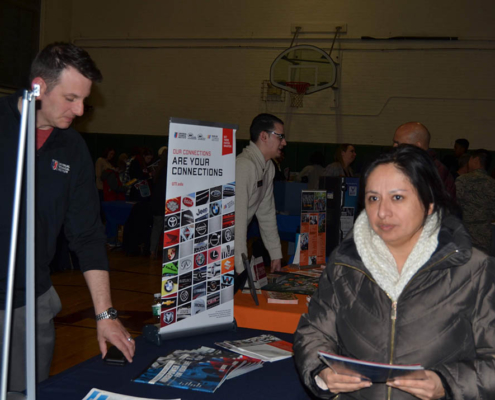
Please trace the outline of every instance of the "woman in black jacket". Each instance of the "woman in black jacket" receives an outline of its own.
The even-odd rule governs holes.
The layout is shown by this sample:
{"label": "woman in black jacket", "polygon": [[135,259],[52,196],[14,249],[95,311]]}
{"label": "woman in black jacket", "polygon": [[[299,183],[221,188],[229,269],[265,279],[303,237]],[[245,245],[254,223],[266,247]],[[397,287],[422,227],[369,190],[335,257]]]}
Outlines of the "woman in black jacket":
{"label": "woman in black jacket", "polygon": [[[364,176],[365,208],[356,221],[353,231],[334,252],[320,281],[319,288],[311,300],[307,314],[303,315],[295,335],[294,347],[297,366],[305,384],[317,395],[324,398],[355,399],[472,399],[495,398],[495,261],[471,246],[470,237],[459,220],[450,213],[450,200],[444,189],[436,168],[427,153],[416,147],[404,145],[381,157],[371,164]],[[385,383],[373,383],[366,379],[334,372],[318,359],[318,350],[358,359],[387,364],[421,364],[425,369],[424,379],[396,378]]]}

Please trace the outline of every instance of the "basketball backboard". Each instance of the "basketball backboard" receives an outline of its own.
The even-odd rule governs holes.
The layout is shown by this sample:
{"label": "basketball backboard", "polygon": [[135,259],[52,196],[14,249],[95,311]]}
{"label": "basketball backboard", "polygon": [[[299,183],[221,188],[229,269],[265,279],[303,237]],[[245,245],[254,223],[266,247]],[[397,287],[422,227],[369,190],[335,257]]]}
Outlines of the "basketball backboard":
{"label": "basketball backboard", "polygon": [[309,45],[299,45],[287,49],[280,54],[271,65],[270,72],[270,81],[272,85],[281,89],[294,93],[296,93],[296,89],[285,84],[288,82],[306,82],[310,84],[305,93],[307,95],[331,87],[335,84],[337,76],[336,65],[328,54],[323,50],[317,47]]}

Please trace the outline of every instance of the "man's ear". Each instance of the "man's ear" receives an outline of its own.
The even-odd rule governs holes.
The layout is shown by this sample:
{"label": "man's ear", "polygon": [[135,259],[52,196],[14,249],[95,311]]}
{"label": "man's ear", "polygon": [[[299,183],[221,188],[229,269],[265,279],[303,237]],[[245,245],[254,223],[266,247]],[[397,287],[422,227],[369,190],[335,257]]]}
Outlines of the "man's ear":
{"label": "man's ear", "polygon": [[33,89],[35,84],[41,85],[40,86],[40,96],[42,96],[46,93],[47,89],[47,85],[44,79],[40,77],[35,77],[37,78],[34,78],[31,84],[31,89]]}
{"label": "man's ear", "polygon": [[261,133],[260,131],[259,139],[264,142],[266,142],[268,138],[268,134],[264,131],[262,131]]}

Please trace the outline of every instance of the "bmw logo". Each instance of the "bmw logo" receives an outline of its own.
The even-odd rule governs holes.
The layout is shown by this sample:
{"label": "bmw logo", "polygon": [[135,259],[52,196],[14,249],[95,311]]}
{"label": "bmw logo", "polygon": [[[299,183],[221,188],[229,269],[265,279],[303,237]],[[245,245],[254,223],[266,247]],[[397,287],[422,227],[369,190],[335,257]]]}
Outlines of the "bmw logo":
{"label": "bmw logo", "polygon": [[212,215],[216,216],[217,215],[219,214],[220,210],[220,208],[217,203],[213,203],[212,205],[211,203],[211,211]]}
{"label": "bmw logo", "polygon": [[170,280],[167,280],[164,285],[165,291],[170,292],[173,290],[174,286],[174,282]]}

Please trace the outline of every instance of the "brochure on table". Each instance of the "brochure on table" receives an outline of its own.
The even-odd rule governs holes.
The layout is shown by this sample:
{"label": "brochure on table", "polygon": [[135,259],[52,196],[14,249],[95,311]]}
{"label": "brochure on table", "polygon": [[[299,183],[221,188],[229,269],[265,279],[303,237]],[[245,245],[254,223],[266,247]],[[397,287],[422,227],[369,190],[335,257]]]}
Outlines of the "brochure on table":
{"label": "brochure on table", "polygon": [[207,329],[233,322],[234,241],[235,209],[235,137],[237,126],[231,125],[173,118],[170,120],[167,181],[164,229],[162,280],[162,300],[160,330],[161,336],[189,330]]}

